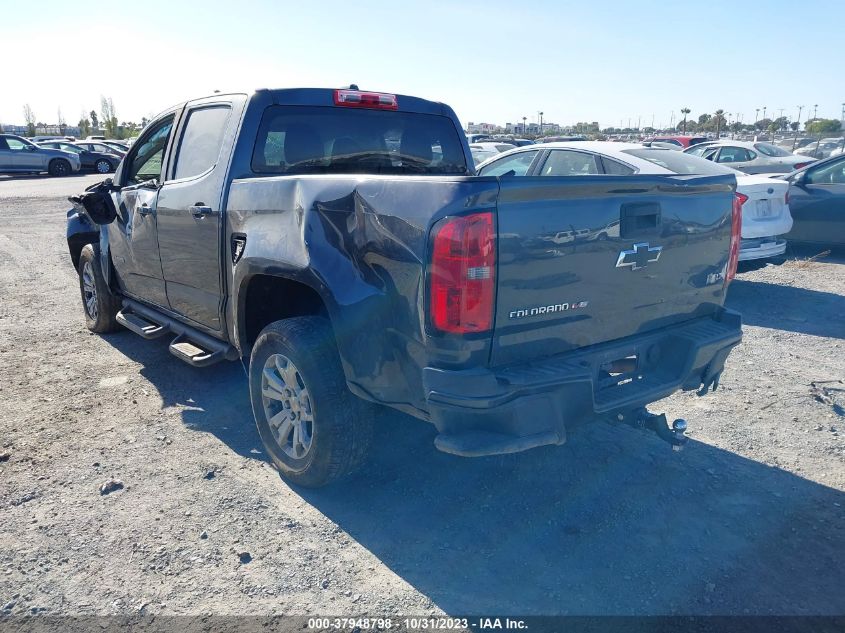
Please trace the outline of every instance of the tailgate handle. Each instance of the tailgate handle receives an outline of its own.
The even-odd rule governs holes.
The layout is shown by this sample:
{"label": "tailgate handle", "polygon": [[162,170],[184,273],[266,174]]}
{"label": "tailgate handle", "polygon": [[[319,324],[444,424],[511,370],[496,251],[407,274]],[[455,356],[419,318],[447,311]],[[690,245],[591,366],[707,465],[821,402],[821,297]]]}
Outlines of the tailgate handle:
{"label": "tailgate handle", "polygon": [[621,206],[620,211],[620,237],[624,238],[646,234],[651,234],[659,231],[661,223],[661,209],[659,203],[629,203]]}

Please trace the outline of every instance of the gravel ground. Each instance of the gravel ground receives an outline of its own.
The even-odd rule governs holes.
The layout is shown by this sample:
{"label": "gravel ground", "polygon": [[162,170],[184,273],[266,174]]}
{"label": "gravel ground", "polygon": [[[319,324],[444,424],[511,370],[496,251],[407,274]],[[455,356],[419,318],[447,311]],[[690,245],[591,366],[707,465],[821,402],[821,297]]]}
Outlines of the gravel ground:
{"label": "gravel ground", "polygon": [[[324,491],[302,491],[287,486],[267,463],[252,421],[243,367],[237,362],[196,370],[171,357],[164,341],[146,342],[126,331],[101,337],[85,330],[76,279],[64,243],[66,198],[99,178],[0,178],[0,613],[99,614],[388,614],[845,614],[845,468],[843,432],[845,425],[845,260],[840,256],[809,263],[798,259],[741,274],[731,289],[729,304],[745,315],[745,342],[730,356],[720,391],[703,398],[679,393],[652,408],[689,421],[692,439],[684,453],[674,453],[652,434],[597,423],[572,433],[568,444],[507,457],[467,460],[436,452],[431,427],[394,413],[381,415],[376,455],[362,475]],[[116,489],[101,495],[105,483]]]}

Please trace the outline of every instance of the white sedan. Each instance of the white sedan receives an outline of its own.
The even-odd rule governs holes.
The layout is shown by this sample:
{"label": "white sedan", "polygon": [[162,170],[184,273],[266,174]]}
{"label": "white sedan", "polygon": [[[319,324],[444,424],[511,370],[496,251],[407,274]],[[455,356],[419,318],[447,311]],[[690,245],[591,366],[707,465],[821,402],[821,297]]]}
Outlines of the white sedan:
{"label": "white sedan", "polygon": [[744,261],[782,256],[785,252],[787,243],[783,236],[791,230],[793,222],[788,205],[788,184],[768,177],[746,174],[699,157],[668,149],[646,147],[641,144],[592,141],[588,142],[563,142],[521,147],[490,158],[476,167],[478,175],[506,177],[515,176],[571,176],[651,174],[708,175],[719,174],[734,174],[737,181],[737,193],[743,207],[741,242],[739,260]]}
{"label": "white sedan", "polygon": [[514,149],[517,145],[503,142],[480,142],[478,143],[472,143],[469,145],[475,165],[478,165],[503,152]]}

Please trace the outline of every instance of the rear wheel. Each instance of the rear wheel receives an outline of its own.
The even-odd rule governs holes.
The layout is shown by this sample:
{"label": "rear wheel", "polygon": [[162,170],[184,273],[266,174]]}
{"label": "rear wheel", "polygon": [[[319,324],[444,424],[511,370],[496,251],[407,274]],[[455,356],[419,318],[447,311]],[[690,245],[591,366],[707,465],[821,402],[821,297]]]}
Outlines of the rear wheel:
{"label": "rear wheel", "polygon": [[323,317],[297,317],[272,323],[261,332],[252,351],[249,374],[250,390],[253,411],[260,436],[274,464],[286,480],[307,487],[321,487],[349,474],[364,461],[372,435],[372,408],[348,391],[329,322]]}
{"label": "rear wheel", "polygon": [[51,176],[66,176],[70,174],[72,170],[69,162],[64,159],[58,158],[50,161],[48,171]]}
{"label": "rear wheel", "polygon": [[118,329],[116,315],[120,308],[120,303],[118,299],[111,291],[102,274],[100,264],[99,247],[93,244],[89,244],[84,246],[80,254],[78,271],[81,295],[87,328],[93,332],[102,333],[112,332]]}
{"label": "rear wheel", "polygon": [[95,168],[98,173],[103,174],[109,173],[113,170],[109,161],[104,159],[96,160]]}

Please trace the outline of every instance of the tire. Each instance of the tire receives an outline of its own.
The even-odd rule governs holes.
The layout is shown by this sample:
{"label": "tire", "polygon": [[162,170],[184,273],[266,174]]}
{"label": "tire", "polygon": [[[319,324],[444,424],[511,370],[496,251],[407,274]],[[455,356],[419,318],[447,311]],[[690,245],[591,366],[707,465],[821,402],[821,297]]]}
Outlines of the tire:
{"label": "tire", "polygon": [[64,159],[58,158],[50,161],[48,171],[51,176],[69,176],[72,172],[70,163]]}
{"label": "tire", "polygon": [[98,333],[106,333],[116,331],[119,327],[116,316],[120,308],[120,300],[112,293],[101,272],[99,247],[94,244],[86,244],[80,253],[78,270],[80,289],[86,325],[90,331]]}
{"label": "tire", "polygon": [[[372,406],[352,394],[347,388],[330,323],[323,317],[308,316],[292,318],[271,323],[259,335],[250,357],[249,380],[252,408],[261,439],[276,468],[287,481],[304,487],[317,488],[347,476],[363,463],[372,439]],[[271,393],[277,397],[267,398],[263,393]]]}
{"label": "tire", "polygon": [[112,168],[111,164],[108,160],[104,159],[98,159],[95,164],[95,169],[97,173],[102,174],[106,174],[111,172]]}

